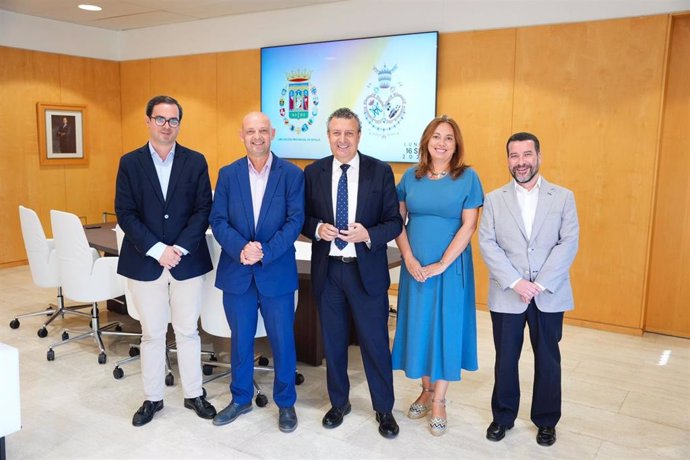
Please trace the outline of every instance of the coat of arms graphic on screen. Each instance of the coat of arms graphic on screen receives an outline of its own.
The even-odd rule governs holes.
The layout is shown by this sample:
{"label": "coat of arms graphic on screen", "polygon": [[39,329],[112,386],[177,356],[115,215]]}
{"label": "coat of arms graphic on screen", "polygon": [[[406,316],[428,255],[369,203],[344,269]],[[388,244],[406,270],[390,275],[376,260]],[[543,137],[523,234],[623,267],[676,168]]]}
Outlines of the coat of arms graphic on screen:
{"label": "coat of arms graphic on screen", "polygon": [[308,131],[313,124],[315,119],[318,114],[318,106],[319,102],[316,86],[311,83],[311,72],[304,70],[297,70],[286,73],[286,86],[282,89],[279,101],[279,112],[284,124],[292,131],[298,134]]}

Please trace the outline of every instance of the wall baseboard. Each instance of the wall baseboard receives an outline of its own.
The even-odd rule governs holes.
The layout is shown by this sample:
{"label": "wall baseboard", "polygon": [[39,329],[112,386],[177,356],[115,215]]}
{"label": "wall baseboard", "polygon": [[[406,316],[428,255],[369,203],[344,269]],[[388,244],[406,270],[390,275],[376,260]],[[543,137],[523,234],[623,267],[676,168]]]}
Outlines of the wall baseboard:
{"label": "wall baseboard", "polygon": [[29,264],[27,259],[22,259],[24,260],[13,261],[0,263],[0,268],[8,268],[18,266],[25,265]]}
{"label": "wall baseboard", "polygon": [[[644,331],[643,329],[596,322],[565,317],[564,322],[565,324],[583,327],[593,329],[630,335],[639,336],[643,335],[644,332],[653,332],[651,331]],[[477,310],[482,311],[489,311],[487,305],[477,303]]]}

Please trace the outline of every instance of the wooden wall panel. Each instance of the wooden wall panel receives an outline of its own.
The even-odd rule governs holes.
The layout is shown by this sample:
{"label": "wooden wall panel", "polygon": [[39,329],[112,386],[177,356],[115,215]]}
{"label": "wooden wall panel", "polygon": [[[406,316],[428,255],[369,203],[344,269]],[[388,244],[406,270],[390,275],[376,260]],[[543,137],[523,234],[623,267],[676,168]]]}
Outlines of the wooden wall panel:
{"label": "wooden wall panel", "polygon": [[[19,204],[34,207],[44,221],[48,211],[35,199],[37,194],[31,191],[39,188],[42,181],[49,183],[63,181],[60,172],[48,171],[41,175],[38,174],[38,150],[36,112],[37,96],[57,99],[57,76],[54,70],[58,64],[57,56],[43,60],[37,59],[38,53],[4,47],[0,47],[0,102],[0,165],[0,194],[3,198],[0,204],[0,239],[4,242],[0,247],[0,263],[12,263],[26,258],[21,235],[17,208]],[[54,80],[42,79],[39,75],[49,75]]]}
{"label": "wooden wall panel", "polygon": [[112,160],[121,152],[121,141],[120,82],[119,63],[115,62],[67,56],[60,56],[60,79],[61,101],[66,103],[83,104],[87,106],[87,118],[85,124],[85,133],[87,138],[89,165],[65,168],[65,210],[84,217],[88,223],[100,222],[102,218],[102,211],[113,211],[114,191],[112,184],[117,170],[117,162]]}
{"label": "wooden wall panel", "polygon": [[145,122],[145,107],[147,102],[153,95],[152,88],[151,67],[149,59],[138,61],[128,61],[120,63],[121,88],[122,140],[122,151],[118,157],[143,145],[149,137]]}
{"label": "wooden wall panel", "polygon": [[[119,64],[114,62],[70,57],[60,55],[0,47],[0,99],[2,103],[0,110],[0,162],[4,165],[0,170],[0,194],[4,197],[0,205],[0,239],[6,242],[0,250],[0,265],[17,263],[26,259],[18,218],[17,205],[22,204],[36,210],[48,234],[50,234],[49,210],[54,208],[68,210],[87,217],[91,221],[99,219],[101,210],[111,206],[112,195],[106,192],[109,159],[113,150],[120,150],[119,79]],[[87,123],[92,127],[87,133],[91,148],[89,152],[94,168],[66,166],[39,167],[36,102],[71,103],[87,104],[89,111]]]}
{"label": "wooden wall panel", "polygon": [[135,61],[121,63],[122,79],[123,144],[127,147],[119,156],[143,145],[148,139],[148,133],[145,122],[145,105],[151,97],[162,94],[176,98],[183,108],[183,116],[178,141],[185,146],[205,154],[211,171],[217,154],[217,120],[216,107],[217,101],[216,54],[197,55]]}
{"label": "wooden wall panel", "polygon": [[[148,139],[144,110],[147,101],[156,94],[167,94],[177,98],[183,107],[184,115],[179,140],[181,144],[200,151],[206,156],[212,183],[214,186],[219,168],[244,155],[244,148],[238,136],[243,116],[248,112],[260,109],[260,50],[243,51],[149,60],[121,62],[123,120],[123,144],[126,152],[139,147]],[[165,75],[176,75],[166,79]]]}
{"label": "wooden wall panel", "polygon": [[690,219],[690,157],[687,150],[690,142],[690,15],[673,19],[664,111],[657,184],[656,205],[649,271],[649,288],[646,315],[646,330],[686,337],[690,337]]}
{"label": "wooden wall panel", "polygon": [[[21,186],[25,191],[24,202],[16,203],[35,209],[47,234],[51,234],[49,209],[65,209],[66,205],[65,192],[65,178],[64,167],[41,167],[39,163],[38,150],[38,133],[36,109],[36,102],[60,102],[60,55],[22,51],[24,59],[32,69],[30,74],[23,74],[30,84],[19,85],[9,94],[10,99],[20,97],[13,105],[20,111],[21,124],[14,133],[21,133],[18,147],[23,151],[25,168],[21,175],[23,182]],[[12,206],[9,210],[17,224],[16,230],[20,230],[16,206]],[[25,256],[22,243],[19,244],[21,259]]]}
{"label": "wooden wall panel", "polygon": [[184,115],[178,140],[183,145],[203,153],[207,158],[209,164],[213,163],[217,154],[217,116],[216,112],[217,100],[217,54],[202,54],[204,55],[185,56],[151,60],[151,97],[155,94],[169,94],[177,99],[183,107]]}
{"label": "wooden wall panel", "polygon": [[519,29],[517,35],[515,94],[513,130],[533,131],[542,140],[543,172],[547,179],[571,189],[575,192],[581,227],[580,249],[572,271],[577,309],[568,314],[569,318],[615,325],[640,330],[651,213],[652,197],[667,23],[666,16],[650,17]]}
{"label": "wooden wall panel", "polygon": [[218,155],[213,162],[209,161],[209,165],[212,182],[215,186],[219,169],[246,154],[244,146],[240,139],[239,134],[243,117],[247,113],[260,110],[260,50],[247,50],[245,51],[219,53],[217,71],[217,129]]}
{"label": "wooden wall panel", "polygon": [[[466,152],[466,160],[478,173],[485,191],[488,192],[506,183],[510,178],[507,172],[504,148],[505,139],[511,134],[515,47],[515,28],[490,31],[444,34],[440,35],[439,49],[438,114],[448,114],[457,121],[462,131]],[[488,272],[481,258],[476,233],[472,242],[473,248],[477,301],[482,308],[486,308],[488,289]]]}

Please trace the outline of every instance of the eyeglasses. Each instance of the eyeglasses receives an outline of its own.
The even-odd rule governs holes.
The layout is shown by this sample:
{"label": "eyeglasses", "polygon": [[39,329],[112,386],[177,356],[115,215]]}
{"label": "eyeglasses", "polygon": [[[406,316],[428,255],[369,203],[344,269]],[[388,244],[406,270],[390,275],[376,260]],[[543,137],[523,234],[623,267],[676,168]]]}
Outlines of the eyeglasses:
{"label": "eyeglasses", "polygon": [[180,121],[178,118],[174,118],[166,119],[165,117],[161,116],[156,116],[154,117],[150,117],[150,119],[154,120],[154,121],[156,125],[161,127],[168,123],[169,127],[174,128],[180,125]]}

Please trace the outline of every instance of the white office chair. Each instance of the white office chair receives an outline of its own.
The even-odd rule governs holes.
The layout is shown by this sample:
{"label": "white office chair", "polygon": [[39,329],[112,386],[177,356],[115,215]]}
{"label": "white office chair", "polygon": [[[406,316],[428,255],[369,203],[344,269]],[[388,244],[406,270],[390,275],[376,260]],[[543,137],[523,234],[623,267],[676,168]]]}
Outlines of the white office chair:
{"label": "white office chair", "polygon": [[[117,361],[113,370],[113,377],[120,380],[124,375],[124,371],[121,366],[130,362],[140,359],[139,353],[139,349],[135,347],[130,347],[130,357]],[[127,312],[129,316],[138,321],[140,317],[126,281],[123,276],[122,280],[124,287],[124,293],[126,302]],[[166,373],[165,382],[166,386],[174,386],[174,376],[172,372],[169,356],[170,344],[166,345]],[[124,233],[119,225],[116,225],[115,230],[118,252],[120,251],[124,237]],[[170,322],[170,317],[167,321]]]}
{"label": "white office chair", "polygon": [[[223,294],[221,290],[215,287],[216,272],[222,249],[217,241],[210,232],[207,232],[207,241],[213,264],[213,270],[207,274],[204,283],[204,295],[200,317],[202,328],[205,332],[218,337],[231,338],[231,331],[226,319],[223,303]],[[212,361],[202,361],[204,374],[209,376],[213,371],[213,367],[223,367],[228,369],[224,372],[214,375],[204,380],[204,384],[231,374],[230,364],[217,362],[212,355]],[[257,354],[255,361],[254,371],[263,371],[274,372],[274,368],[269,365],[268,358]],[[268,398],[262,391],[255,379],[253,382],[256,393],[255,401],[258,407],[267,406]],[[267,337],[267,333],[264,325],[264,321],[259,310],[255,338]],[[304,377],[296,369],[295,382],[298,386],[304,382]],[[298,291],[295,291],[295,309],[298,301]]]}
{"label": "white office chair", "polygon": [[297,261],[302,260],[311,261],[311,242],[297,240],[294,244],[295,248],[295,255]]}
{"label": "white office chair", "polygon": [[91,329],[70,339],[68,329],[63,332],[62,341],[52,344],[47,353],[47,361],[53,361],[55,357],[54,348],[75,341],[89,337],[93,338],[99,348],[98,363],[104,365],[107,359],[102,339],[103,335],[136,336],[140,334],[121,332],[120,322],[113,322],[101,326],[97,302],[124,295],[124,285],[121,277],[116,274],[118,257],[100,257],[97,251],[89,246],[79,217],[73,214],[51,209],[51,220],[57,255],[61,282],[65,296],[76,301],[91,303]]}
{"label": "white office chair", "polygon": [[90,304],[65,307],[62,291],[60,284],[57,256],[53,239],[47,239],[40,221],[35,211],[20,205],[19,214],[25,248],[34,284],[42,288],[57,288],[57,303],[48,305],[45,310],[18,315],[9,324],[12,329],[17,329],[20,325],[20,318],[45,315],[49,316],[48,320],[37,330],[37,335],[42,338],[48,335],[47,326],[58,317],[64,318],[65,314],[73,314],[90,318],[89,314],[77,310],[90,307]]}

